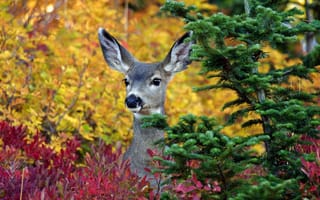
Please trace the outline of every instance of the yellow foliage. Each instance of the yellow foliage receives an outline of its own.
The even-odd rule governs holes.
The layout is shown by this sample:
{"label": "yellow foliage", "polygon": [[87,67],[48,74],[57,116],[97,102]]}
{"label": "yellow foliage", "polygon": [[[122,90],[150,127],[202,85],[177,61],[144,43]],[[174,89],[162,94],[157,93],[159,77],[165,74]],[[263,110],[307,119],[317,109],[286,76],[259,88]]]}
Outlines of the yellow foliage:
{"label": "yellow foliage", "polygon": [[[150,62],[158,61],[164,58],[175,40],[184,33],[183,22],[176,18],[158,16],[159,5],[163,0],[148,1],[142,9],[136,11],[128,10],[122,6],[125,1],[96,1],[30,0],[25,5],[23,1],[11,1],[0,2],[0,37],[0,120],[6,120],[16,124],[24,124],[28,126],[30,131],[34,133],[39,130],[51,137],[53,147],[58,150],[61,142],[73,134],[79,134],[84,138],[90,141],[101,137],[108,143],[114,143],[120,140],[126,142],[130,140],[132,132],[131,125],[133,116],[124,107],[125,88],[122,82],[123,78],[121,74],[110,69],[104,61],[97,38],[97,31],[99,27],[103,27],[111,33],[134,55],[141,61]],[[200,64],[194,62],[187,70],[179,74],[172,80],[167,92],[166,109],[170,124],[176,122],[179,115],[190,113],[201,115],[215,116],[222,121],[229,115],[232,109],[221,110],[224,103],[228,100],[235,98],[235,94],[230,91],[201,92],[197,93],[192,91],[192,87],[210,83],[205,78],[197,74],[200,69]],[[278,66],[288,65],[300,61],[284,59],[285,55],[274,51],[270,48],[265,50],[271,53],[264,63],[273,62]],[[192,4],[211,13],[217,11],[216,7],[203,1],[185,0],[186,4]],[[225,128],[224,132],[230,135],[249,135],[253,130],[242,130],[237,126]],[[261,127],[253,127],[255,133],[261,132]]]}

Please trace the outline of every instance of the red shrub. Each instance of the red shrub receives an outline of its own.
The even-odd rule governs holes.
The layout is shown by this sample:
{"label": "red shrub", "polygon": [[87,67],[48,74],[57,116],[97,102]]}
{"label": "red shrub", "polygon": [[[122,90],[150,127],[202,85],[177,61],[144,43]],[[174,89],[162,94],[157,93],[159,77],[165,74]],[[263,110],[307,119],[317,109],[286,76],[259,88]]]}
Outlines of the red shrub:
{"label": "red shrub", "polygon": [[96,146],[92,146],[91,153],[87,153],[83,163],[77,163],[77,150],[80,146],[80,141],[73,139],[69,140],[62,144],[65,148],[59,152],[56,152],[48,146],[43,137],[38,134],[27,140],[27,129],[21,126],[14,127],[5,122],[0,122],[0,139],[3,143],[0,147],[0,199],[9,200],[13,200],[20,199],[20,195],[25,199],[129,199],[146,199],[147,193],[153,198],[155,195],[151,189],[147,190],[149,184],[145,179],[141,179],[130,172],[129,166],[128,162],[123,162],[121,158],[121,154],[120,150],[114,152],[111,146],[101,143]]}
{"label": "red shrub", "polygon": [[121,153],[119,149],[115,154],[112,150],[111,146],[107,146],[100,143],[98,146],[92,147],[93,153],[85,155],[85,166],[77,171],[72,182],[70,183],[72,188],[78,192],[75,195],[75,199],[136,199],[139,197],[143,199],[148,183],[145,179],[141,179],[136,175],[135,175],[130,172],[129,163],[126,161],[124,162],[119,159]]}
{"label": "red shrub", "polygon": [[0,137],[3,143],[4,148],[6,146],[8,146],[13,147],[17,149],[21,148],[25,145],[26,141],[25,142],[26,132],[26,128],[22,126],[13,127],[8,124],[9,123],[4,122],[0,122]]}
{"label": "red shrub", "polygon": [[198,180],[195,174],[194,174],[189,178],[183,181],[173,180],[172,184],[171,185],[167,185],[163,190],[168,191],[179,199],[194,200],[199,200],[204,198],[202,197],[208,198],[212,195],[216,195],[220,193],[221,192],[221,188],[218,183],[217,181],[214,181],[210,179],[206,179],[204,184]]}
{"label": "red shrub", "polygon": [[304,136],[300,139],[306,143],[298,146],[297,145],[297,150],[303,153],[311,153],[315,154],[315,161],[312,162],[307,160],[301,157],[302,167],[301,171],[302,170],[304,174],[308,177],[308,181],[306,182],[301,182],[300,184],[300,188],[305,197],[315,197],[316,199],[320,199],[320,146],[320,139],[317,139],[306,136]]}

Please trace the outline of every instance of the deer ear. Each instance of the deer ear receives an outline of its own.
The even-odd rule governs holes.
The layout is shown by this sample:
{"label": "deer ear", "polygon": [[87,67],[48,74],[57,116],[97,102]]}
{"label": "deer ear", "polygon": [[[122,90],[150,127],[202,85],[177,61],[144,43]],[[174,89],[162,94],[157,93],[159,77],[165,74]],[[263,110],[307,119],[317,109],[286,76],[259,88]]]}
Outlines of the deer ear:
{"label": "deer ear", "polygon": [[115,38],[102,28],[99,28],[98,33],[98,35],[103,54],[106,61],[112,69],[114,69],[123,73],[126,73],[135,61],[135,58],[122,46],[119,43]]}
{"label": "deer ear", "polygon": [[168,54],[163,62],[165,71],[172,73],[176,73],[185,70],[187,67],[191,62],[189,58],[191,50],[191,48],[194,43],[195,42],[191,41],[185,42],[185,39],[190,38],[192,34],[192,32],[187,32],[179,39],[175,42]]}

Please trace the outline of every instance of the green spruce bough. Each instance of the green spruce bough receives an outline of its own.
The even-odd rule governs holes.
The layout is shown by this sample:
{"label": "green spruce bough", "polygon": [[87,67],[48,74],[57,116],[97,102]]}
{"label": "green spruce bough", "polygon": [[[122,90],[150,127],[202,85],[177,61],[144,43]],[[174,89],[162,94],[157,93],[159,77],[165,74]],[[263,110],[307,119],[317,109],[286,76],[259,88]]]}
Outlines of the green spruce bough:
{"label": "green spruce bough", "polygon": [[[284,46],[296,41],[299,35],[319,31],[320,27],[320,21],[314,20],[309,23],[297,20],[296,16],[303,13],[296,9],[285,11],[276,10],[276,1],[253,1],[244,1],[244,14],[230,16],[220,13],[207,17],[198,12],[196,8],[192,6],[187,7],[184,3],[173,1],[167,1],[161,10],[185,19],[187,30],[193,31],[193,37],[197,42],[193,49],[192,59],[202,63],[201,74],[209,78],[215,78],[219,80],[216,84],[202,86],[196,90],[230,89],[236,92],[238,99],[225,103],[224,108],[241,105],[241,108],[232,113],[224,126],[236,123],[237,119],[250,113],[255,113],[260,117],[242,123],[242,127],[260,125],[264,128],[261,134],[245,138],[237,137],[230,138],[220,132],[222,126],[218,125],[215,120],[207,117],[183,116],[177,125],[170,127],[165,123],[165,119],[159,116],[147,119],[148,125],[154,125],[165,129],[167,133],[167,140],[162,142],[167,147],[163,154],[171,156],[171,160],[155,157],[162,162],[163,168],[157,170],[168,175],[167,182],[174,181],[183,182],[195,175],[201,182],[206,184],[210,181],[217,181],[222,191],[213,192],[206,190],[200,190],[202,199],[301,199],[302,195],[298,184],[308,182],[307,178],[301,171],[301,157],[312,160],[313,155],[302,154],[294,149],[299,144],[301,136],[319,137],[319,132],[317,128],[320,124],[319,116],[320,110],[315,98],[319,88],[311,92],[298,91],[290,87],[288,81],[291,76],[312,81],[310,75],[319,72],[316,67],[320,62],[320,46],[316,46],[312,51],[302,57],[302,63],[289,66],[284,66],[280,69],[269,68],[267,72],[260,72],[260,59],[267,57],[268,53],[263,51],[264,45],[269,45],[275,49],[280,49]],[[261,157],[254,153],[249,147],[262,142],[266,145],[266,152]],[[178,198],[176,194],[170,192],[162,194],[164,199],[174,199]],[[230,39],[237,41],[237,45],[227,46],[225,39]],[[245,175],[251,169],[259,169],[257,173],[251,171],[250,176]],[[192,161],[197,161],[197,167],[187,165]]]}

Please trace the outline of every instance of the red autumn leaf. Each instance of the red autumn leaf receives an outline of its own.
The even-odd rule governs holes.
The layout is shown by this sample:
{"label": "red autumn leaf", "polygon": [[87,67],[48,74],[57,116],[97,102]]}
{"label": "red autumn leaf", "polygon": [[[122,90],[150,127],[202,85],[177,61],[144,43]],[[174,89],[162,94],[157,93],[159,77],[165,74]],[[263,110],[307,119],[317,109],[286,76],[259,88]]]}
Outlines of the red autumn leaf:
{"label": "red autumn leaf", "polygon": [[198,189],[199,187],[199,189],[203,187],[203,184],[197,179],[196,174],[193,174],[192,176],[192,180],[194,184],[194,186],[195,184]]}
{"label": "red autumn leaf", "polygon": [[194,186],[187,186],[181,183],[181,184],[178,185],[175,189],[175,191],[180,192],[184,194],[188,193],[196,189],[196,187]]}

